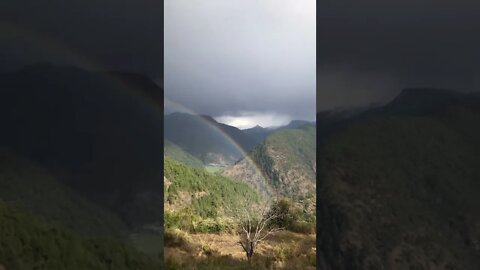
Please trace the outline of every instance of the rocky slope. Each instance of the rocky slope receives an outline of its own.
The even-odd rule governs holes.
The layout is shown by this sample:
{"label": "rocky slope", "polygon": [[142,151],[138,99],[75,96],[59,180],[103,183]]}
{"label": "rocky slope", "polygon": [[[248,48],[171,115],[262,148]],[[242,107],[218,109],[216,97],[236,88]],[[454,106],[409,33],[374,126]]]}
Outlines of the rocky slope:
{"label": "rocky slope", "polygon": [[267,137],[264,142],[257,146],[249,153],[249,157],[240,161],[230,168],[224,171],[223,175],[233,178],[242,180],[247,182],[266,194],[295,198],[301,200],[309,200],[314,201],[315,193],[315,173],[316,167],[315,144],[315,126],[308,124],[295,129],[285,129],[274,132]]}

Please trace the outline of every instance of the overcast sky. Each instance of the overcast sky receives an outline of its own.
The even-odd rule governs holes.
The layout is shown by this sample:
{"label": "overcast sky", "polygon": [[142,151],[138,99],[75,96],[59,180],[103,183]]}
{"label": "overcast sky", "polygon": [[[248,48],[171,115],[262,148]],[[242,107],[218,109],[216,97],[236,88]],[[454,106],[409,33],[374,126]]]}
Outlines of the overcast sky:
{"label": "overcast sky", "polygon": [[392,1],[378,0],[318,0],[318,41],[317,54],[319,62],[318,70],[317,106],[319,110],[340,106],[365,105],[374,102],[384,102],[389,100],[405,87],[432,87],[447,88],[463,91],[479,90],[480,86],[480,2],[465,0],[448,1],[426,0],[396,0]]}
{"label": "overcast sky", "polygon": [[114,69],[141,73],[160,80],[163,74],[163,1],[155,0],[137,0],[133,1],[119,0],[86,0],[76,1],[54,0],[1,0],[0,5],[0,72],[14,70],[22,66],[42,61],[47,61],[59,64],[67,64],[76,65],[98,69]]}
{"label": "overcast sky", "polygon": [[[166,94],[174,101],[193,111],[210,115],[245,126],[254,122],[263,125],[283,123],[292,118],[312,119],[315,108],[315,57],[318,57],[316,98],[318,111],[343,106],[362,106],[375,102],[384,102],[392,98],[404,87],[429,86],[471,91],[480,89],[480,5],[477,1],[399,0],[227,0],[148,0],[125,1],[119,0],[88,0],[76,1],[54,0],[5,0],[0,2],[0,71],[7,71],[40,61],[81,65],[86,64],[98,68],[126,70],[146,74],[161,83],[163,72],[162,44],[165,44]],[[162,4],[165,4],[165,43],[163,32]],[[314,40],[318,29],[318,43]],[[314,10],[318,3],[318,15]]]}
{"label": "overcast sky", "polygon": [[[315,18],[315,0],[165,0],[165,93],[168,98],[198,113],[214,116],[217,120],[243,128],[256,125],[268,126],[286,124],[293,119],[313,120],[315,116],[316,23]],[[169,106],[168,110],[176,110],[175,106]]]}

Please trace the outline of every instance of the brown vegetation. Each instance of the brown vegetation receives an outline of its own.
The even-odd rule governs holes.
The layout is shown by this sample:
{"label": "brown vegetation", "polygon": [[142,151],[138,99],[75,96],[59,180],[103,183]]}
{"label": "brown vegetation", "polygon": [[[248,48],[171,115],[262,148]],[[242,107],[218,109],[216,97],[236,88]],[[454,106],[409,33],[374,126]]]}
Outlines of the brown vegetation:
{"label": "brown vegetation", "polygon": [[282,231],[273,233],[256,249],[255,256],[248,262],[243,249],[238,243],[238,237],[234,234],[188,234],[182,231],[177,230],[165,233],[165,253],[166,269],[260,269],[315,269],[316,263],[315,235],[302,234],[286,231]]}

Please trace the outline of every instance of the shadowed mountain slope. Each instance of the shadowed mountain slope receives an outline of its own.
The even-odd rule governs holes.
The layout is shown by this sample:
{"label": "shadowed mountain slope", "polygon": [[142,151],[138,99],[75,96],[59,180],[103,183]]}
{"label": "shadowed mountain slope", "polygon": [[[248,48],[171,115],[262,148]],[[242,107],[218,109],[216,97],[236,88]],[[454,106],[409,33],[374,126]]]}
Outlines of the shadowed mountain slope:
{"label": "shadowed mountain slope", "polygon": [[165,138],[177,145],[206,164],[210,163],[227,164],[231,164],[243,156],[243,152],[252,149],[256,142],[250,137],[237,128],[219,123],[209,116],[194,115],[183,113],[173,113],[165,116]]}
{"label": "shadowed mountain slope", "polygon": [[341,128],[336,129],[327,137],[322,137],[318,147],[318,194],[317,199],[318,245],[319,265],[323,269],[478,269],[480,264],[480,202],[478,195],[480,191],[480,128],[480,103],[473,95],[441,90],[425,89],[405,90],[389,104],[366,112],[343,123]]}
{"label": "shadowed mountain slope", "polygon": [[274,131],[274,129],[261,127],[261,126],[258,125],[252,128],[244,129],[242,131],[248,135],[253,139],[254,139],[257,144],[261,143],[270,133]]}
{"label": "shadowed mountain slope", "polygon": [[[158,208],[150,207],[148,201],[160,197],[162,192],[161,179],[163,167],[163,118],[161,114],[163,91],[146,78],[128,73],[109,73],[91,72],[73,67],[66,67],[43,64],[27,67],[15,72],[0,74],[0,121],[2,125],[2,132],[0,136],[0,146],[33,162],[50,171],[64,183],[91,200],[113,210],[131,225],[158,221],[161,216],[161,201]],[[159,98],[154,100],[153,93]]]}

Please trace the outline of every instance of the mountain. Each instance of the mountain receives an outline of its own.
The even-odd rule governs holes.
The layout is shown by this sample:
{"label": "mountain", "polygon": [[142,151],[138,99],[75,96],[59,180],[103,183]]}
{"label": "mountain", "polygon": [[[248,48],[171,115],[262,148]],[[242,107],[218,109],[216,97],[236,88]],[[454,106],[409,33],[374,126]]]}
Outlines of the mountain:
{"label": "mountain", "polygon": [[312,122],[303,120],[291,120],[290,123],[284,126],[278,127],[277,130],[290,129],[294,129],[299,128],[306,125],[313,125],[316,123]]}
{"label": "mountain", "polygon": [[380,112],[391,115],[420,115],[430,113],[436,110],[440,110],[446,107],[451,106],[456,104],[460,105],[475,102],[475,98],[471,99],[471,95],[447,89],[423,88],[407,88],[402,91],[395,99],[385,106],[379,109]]}
{"label": "mountain", "polygon": [[321,269],[480,269],[480,201],[478,195],[480,191],[480,127],[480,101],[477,94],[468,94],[438,89],[407,89],[391,102],[384,106],[368,110],[336,124],[335,128],[329,130],[330,135],[321,137],[317,146],[318,168],[317,199],[318,247],[319,263]]}
{"label": "mountain", "polygon": [[[448,89],[428,88],[406,88],[401,91],[393,100],[382,106],[369,106],[355,110],[354,113],[350,113],[349,117],[343,117],[343,120],[348,119],[356,121],[362,119],[374,117],[381,115],[384,116],[416,116],[429,115],[436,112],[441,111],[448,107],[454,106],[475,105],[480,101],[480,96],[479,92],[472,92],[466,93]],[[322,115],[323,115],[329,112],[323,112]]]}
{"label": "mountain", "polygon": [[261,143],[268,135],[277,130],[292,129],[296,129],[306,125],[315,125],[315,122],[308,121],[302,120],[292,120],[288,124],[284,126],[265,128],[258,125],[252,128],[247,129],[243,129],[242,131],[254,139],[257,144]]}
{"label": "mountain", "polygon": [[285,196],[302,200],[309,200],[313,206],[315,194],[315,172],[316,168],[315,143],[315,138],[316,130],[314,125],[306,124],[300,128],[277,130],[270,134],[265,140],[250,151],[248,157],[243,159],[223,172],[223,175],[229,177],[247,182],[265,194]]}
{"label": "mountain", "polygon": [[[74,67],[43,64],[26,67],[18,71],[0,74],[0,121],[2,125],[2,131],[0,135],[0,148],[28,160],[46,170],[57,180],[91,203],[99,205],[117,216],[131,228],[154,222],[159,222],[162,214],[162,203],[156,203],[162,194],[161,179],[163,167],[163,119],[161,111],[163,107],[163,91],[145,77],[128,73],[102,72],[93,72]],[[44,200],[55,200],[46,193]],[[16,199],[21,200],[26,199],[19,195]]]}
{"label": "mountain", "polygon": [[274,131],[274,129],[266,128],[256,125],[255,127],[241,130],[246,134],[249,135],[257,144],[262,142],[270,133]]}
{"label": "mountain", "polygon": [[250,150],[255,144],[254,140],[237,128],[216,122],[211,116],[194,115],[183,113],[172,113],[164,117],[165,129],[165,138],[183,149],[190,154],[199,159],[205,164],[213,163],[222,164],[230,164],[241,158],[244,154],[244,152]]}
{"label": "mountain", "polygon": [[316,123],[318,131],[317,136],[317,140],[322,141],[327,138],[333,136],[338,132],[348,127],[352,124],[363,120],[383,116],[418,116],[430,114],[452,105],[462,105],[475,104],[480,101],[480,95],[478,92],[466,93],[445,89],[427,88],[406,88],[396,97],[390,102],[384,105],[373,104],[368,106],[355,108],[343,108],[318,112],[316,118]]}
{"label": "mountain", "polygon": [[196,168],[203,168],[204,164],[200,160],[186,152],[181,148],[173,143],[167,140],[165,140],[164,145],[164,154],[165,156],[170,158],[189,167]]}

